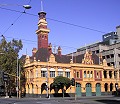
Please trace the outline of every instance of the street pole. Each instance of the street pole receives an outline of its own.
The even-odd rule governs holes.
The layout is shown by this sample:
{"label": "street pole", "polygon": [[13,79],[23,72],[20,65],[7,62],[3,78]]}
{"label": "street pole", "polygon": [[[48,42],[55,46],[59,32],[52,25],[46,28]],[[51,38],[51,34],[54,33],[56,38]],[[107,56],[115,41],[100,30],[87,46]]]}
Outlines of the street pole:
{"label": "street pole", "polygon": [[20,72],[21,68],[20,67],[20,63],[19,65],[19,77],[18,75],[19,83],[19,100],[21,97],[21,90],[20,87],[21,89],[20,84]]}
{"label": "street pole", "polygon": [[76,80],[75,82],[75,101],[76,99]]}
{"label": "street pole", "polygon": [[17,95],[17,99],[19,95],[18,94],[18,89],[19,91],[18,86],[18,56],[17,58],[17,73],[16,82],[17,86],[16,84]]}
{"label": "street pole", "polygon": [[5,80],[5,91],[6,99],[8,96],[7,89],[7,85]]}
{"label": "street pole", "polygon": [[46,88],[47,92],[46,91],[47,95],[46,97],[49,98],[49,91],[48,86],[49,88],[48,77],[48,57],[47,60],[47,69],[46,76],[46,80],[47,90]]}

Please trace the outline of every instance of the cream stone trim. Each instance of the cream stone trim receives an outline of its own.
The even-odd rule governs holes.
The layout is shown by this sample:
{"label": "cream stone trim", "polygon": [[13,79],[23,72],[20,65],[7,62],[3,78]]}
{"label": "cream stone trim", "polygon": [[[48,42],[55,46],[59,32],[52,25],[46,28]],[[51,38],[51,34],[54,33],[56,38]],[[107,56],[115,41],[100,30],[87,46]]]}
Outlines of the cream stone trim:
{"label": "cream stone trim", "polygon": [[58,69],[58,71],[63,71],[63,69]]}
{"label": "cream stone trim", "polygon": [[48,69],[51,71],[55,71],[55,69],[53,68]]}
{"label": "cream stone trim", "polygon": [[43,71],[47,71],[47,68],[42,68],[39,70]]}
{"label": "cream stone trim", "polygon": [[70,72],[72,70],[68,69],[65,69],[66,72]]}

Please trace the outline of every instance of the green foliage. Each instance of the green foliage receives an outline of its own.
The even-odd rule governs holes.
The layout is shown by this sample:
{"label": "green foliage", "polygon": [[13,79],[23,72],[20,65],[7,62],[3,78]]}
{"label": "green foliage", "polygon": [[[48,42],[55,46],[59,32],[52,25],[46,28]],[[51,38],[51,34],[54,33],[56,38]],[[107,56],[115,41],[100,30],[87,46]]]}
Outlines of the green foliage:
{"label": "green foliage", "polygon": [[[3,71],[8,73],[12,75],[16,75],[17,63],[18,54],[19,52],[22,48],[23,47],[22,42],[21,40],[17,40],[13,39],[11,41],[7,42],[7,41],[3,35],[2,38],[0,41],[0,71],[3,70]],[[11,90],[11,89],[15,89],[16,85],[15,81],[15,77],[13,76],[9,76],[10,78],[8,84],[9,82],[8,87],[8,89]],[[20,61],[20,59],[18,63],[22,63]],[[22,68],[22,65],[21,66]],[[22,75],[23,77],[23,74]]]}
{"label": "green foliage", "polygon": [[15,73],[16,71],[17,63],[16,59],[17,61],[18,54],[19,52],[22,48],[23,47],[22,42],[21,40],[17,40],[13,39],[12,41],[8,42],[6,40],[4,36],[0,41],[0,70],[3,70],[11,74],[11,73]]}
{"label": "green foliage", "polygon": [[59,88],[63,89],[65,87],[63,86],[69,87],[71,82],[70,83],[70,79],[66,77],[60,76],[58,76],[54,78],[53,86]]}

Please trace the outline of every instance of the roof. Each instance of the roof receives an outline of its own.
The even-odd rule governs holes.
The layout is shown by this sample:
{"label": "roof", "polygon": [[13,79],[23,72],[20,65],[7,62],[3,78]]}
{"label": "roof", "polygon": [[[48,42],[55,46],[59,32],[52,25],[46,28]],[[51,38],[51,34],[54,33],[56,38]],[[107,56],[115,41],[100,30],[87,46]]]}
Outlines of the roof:
{"label": "roof", "polygon": [[[40,48],[31,58],[30,56],[31,60],[34,60],[34,57],[36,57],[36,60],[40,60],[42,62],[47,62],[47,60],[50,56],[49,50],[46,48]],[[54,53],[55,59],[55,61],[58,63],[70,63],[70,62],[72,58],[72,56],[63,55],[55,54]],[[84,54],[76,56],[73,56],[73,63],[82,63],[82,61],[84,58]],[[99,58],[96,54],[92,54],[92,59],[94,64],[99,64]]]}

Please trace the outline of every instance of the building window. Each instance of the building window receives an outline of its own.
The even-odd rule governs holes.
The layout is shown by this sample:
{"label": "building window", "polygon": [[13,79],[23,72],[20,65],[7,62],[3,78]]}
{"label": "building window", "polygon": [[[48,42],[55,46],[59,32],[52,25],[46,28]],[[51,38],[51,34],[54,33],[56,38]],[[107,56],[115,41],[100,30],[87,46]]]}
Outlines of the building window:
{"label": "building window", "polygon": [[46,77],[46,71],[41,71],[41,77]]}
{"label": "building window", "polygon": [[91,79],[93,76],[93,72],[91,70],[90,77]]}
{"label": "building window", "polygon": [[114,54],[111,54],[111,58],[114,58]]}
{"label": "building window", "polygon": [[86,78],[86,71],[84,71],[84,78]]}
{"label": "building window", "polygon": [[87,74],[87,78],[90,78],[90,72],[88,70]]}
{"label": "building window", "polygon": [[96,50],[96,53],[99,53],[99,50]]}
{"label": "building window", "polygon": [[105,59],[105,56],[102,56],[103,59]]}
{"label": "building window", "polygon": [[77,78],[80,78],[80,75],[78,71],[77,74]]}
{"label": "building window", "polygon": [[97,71],[97,78],[99,78],[99,73]]}
{"label": "building window", "polygon": [[65,72],[65,76],[68,78],[70,78],[70,72]]}
{"label": "building window", "polygon": [[107,63],[108,66],[110,66],[110,63]]}
{"label": "building window", "polygon": [[118,54],[118,57],[120,57],[120,54]]}
{"label": "building window", "polygon": [[110,56],[108,55],[105,57],[110,58]]}
{"label": "building window", "polygon": [[63,76],[63,71],[58,71],[58,76]]}
{"label": "building window", "polygon": [[55,77],[55,71],[50,71],[50,77]]}

